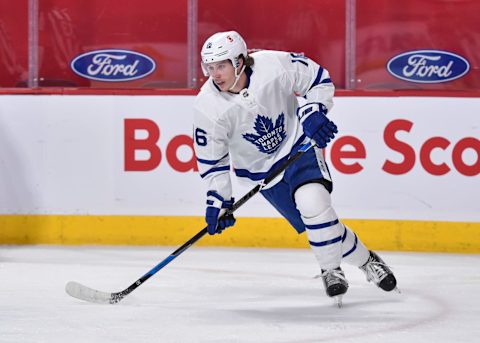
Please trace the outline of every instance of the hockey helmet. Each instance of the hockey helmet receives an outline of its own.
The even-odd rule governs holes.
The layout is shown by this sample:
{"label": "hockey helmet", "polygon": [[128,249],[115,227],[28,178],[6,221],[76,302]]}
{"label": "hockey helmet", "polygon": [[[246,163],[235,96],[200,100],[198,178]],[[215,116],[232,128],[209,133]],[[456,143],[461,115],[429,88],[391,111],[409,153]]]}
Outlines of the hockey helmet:
{"label": "hockey helmet", "polygon": [[242,55],[247,58],[247,47],[243,38],[235,31],[228,31],[226,32],[220,32],[213,35],[207,39],[202,48],[201,53],[201,57],[202,61],[201,65],[205,76],[209,75],[205,64],[226,60],[230,60],[235,69],[240,65],[239,56]]}

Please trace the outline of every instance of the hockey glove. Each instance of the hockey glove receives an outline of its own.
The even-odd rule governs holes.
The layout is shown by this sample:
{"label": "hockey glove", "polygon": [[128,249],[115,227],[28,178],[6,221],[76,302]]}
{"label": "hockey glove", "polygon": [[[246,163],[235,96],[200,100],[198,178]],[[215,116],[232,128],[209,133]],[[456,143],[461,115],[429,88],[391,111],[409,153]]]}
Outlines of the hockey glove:
{"label": "hockey glove", "polygon": [[298,108],[297,115],[303,128],[305,135],[313,140],[319,148],[325,148],[338,131],[336,125],[326,117],[327,109],[322,103],[310,103]]}
{"label": "hockey glove", "polygon": [[231,209],[234,202],[234,197],[227,201],[215,191],[207,191],[207,202],[206,214],[205,219],[207,223],[207,229],[209,234],[213,235],[216,233],[222,233],[223,230],[229,227],[234,225],[236,220],[232,214],[225,216],[221,216],[219,219],[221,209]]}

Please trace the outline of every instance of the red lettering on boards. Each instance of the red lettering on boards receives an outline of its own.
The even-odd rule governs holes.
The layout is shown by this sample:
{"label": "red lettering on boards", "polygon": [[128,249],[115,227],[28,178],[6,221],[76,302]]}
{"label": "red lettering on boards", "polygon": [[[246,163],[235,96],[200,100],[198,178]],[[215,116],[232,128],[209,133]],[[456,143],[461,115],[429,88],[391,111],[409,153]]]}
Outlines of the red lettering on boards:
{"label": "red lettering on boards", "polygon": [[[124,165],[125,171],[149,171],[155,169],[160,164],[162,155],[160,149],[156,144],[160,136],[160,130],[156,123],[148,119],[124,119]],[[137,160],[134,153],[138,150],[147,150],[150,154],[150,158],[145,160]],[[147,137],[143,139],[135,138],[135,132],[140,130],[147,131]]]}
{"label": "red lettering on boards", "polygon": [[[384,134],[384,139],[387,146],[393,150],[403,155],[403,161],[399,163],[395,163],[388,160],[384,163],[382,169],[388,173],[398,175],[408,173],[415,166],[416,154],[414,148],[408,144],[396,138],[395,134],[400,131],[410,132],[413,126],[413,122],[403,119],[398,119],[389,123],[385,129]],[[465,137],[457,142],[453,147],[451,159],[454,168],[461,174],[465,176],[477,176],[480,172],[480,140],[473,137]],[[425,171],[432,175],[439,176],[444,175],[450,172],[451,168],[446,161],[437,164],[432,161],[431,156],[433,150],[438,149],[445,151],[452,144],[446,137],[433,137],[428,139],[421,145],[419,157],[421,165]],[[463,160],[463,152],[468,149],[474,150],[477,159],[470,165]]]}
{"label": "red lettering on boards", "polygon": [[[160,129],[156,123],[148,119],[124,119],[124,171],[150,171],[155,169],[160,165],[162,158],[162,152],[158,145],[160,137]],[[177,135],[167,144],[166,151],[166,157],[167,161],[172,168],[179,172],[198,171],[197,165],[193,149],[193,141],[192,137],[185,135]],[[187,161],[183,161],[178,158],[178,151],[182,146],[187,146],[192,152],[191,158]],[[135,155],[135,151],[143,151],[149,152],[149,158],[142,160],[137,159]],[[148,134],[146,138],[135,138],[135,131],[144,131]]]}
{"label": "red lettering on boards", "polygon": [[[402,159],[399,163],[386,159],[383,164],[382,169],[387,173],[394,175],[402,175],[411,171],[414,167],[418,157],[421,167],[428,173],[435,176],[441,176],[451,172],[452,168],[464,176],[477,176],[480,172],[480,139],[473,137],[465,137],[454,143],[444,137],[437,136],[429,138],[418,148],[418,156],[415,148],[395,136],[398,132],[410,133],[414,125],[411,121],[404,119],[396,119],[387,124],[383,133],[384,142],[388,148],[402,155]],[[161,163],[163,155],[159,145],[161,138],[160,129],[156,123],[149,119],[124,119],[124,165],[125,171],[150,171],[156,169]],[[355,174],[361,172],[365,167],[360,163],[367,158],[367,149],[359,138],[352,136],[340,136],[330,146],[331,163],[333,168],[344,174]],[[198,171],[196,160],[193,148],[193,140],[191,136],[185,135],[176,135],[167,143],[165,153],[167,162],[174,170],[179,172]],[[179,150],[185,147],[191,151],[191,157],[185,161],[179,160]],[[463,154],[467,150],[475,154],[473,163],[466,164]],[[434,162],[431,156],[434,151],[440,151],[443,160],[439,162]],[[139,159],[134,155],[139,151],[146,151],[150,156],[145,159]],[[143,138],[135,138],[136,131],[143,131],[147,135]],[[451,153],[446,150],[453,145]]]}
{"label": "red lettering on boards", "polygon": [[[331,161],[334,168],[340,172],[346,174],[354,174],[359,172],[363,170],[363,166],[358,162],[347,164],[345,160],[350,159],[366,159],[366,150],[364,145],[358,138],[351,136],[342,136],[334,141],[330,150],[331,157]],[[349,146],[354,150],[344,150],[344,147],[348,147]]]}

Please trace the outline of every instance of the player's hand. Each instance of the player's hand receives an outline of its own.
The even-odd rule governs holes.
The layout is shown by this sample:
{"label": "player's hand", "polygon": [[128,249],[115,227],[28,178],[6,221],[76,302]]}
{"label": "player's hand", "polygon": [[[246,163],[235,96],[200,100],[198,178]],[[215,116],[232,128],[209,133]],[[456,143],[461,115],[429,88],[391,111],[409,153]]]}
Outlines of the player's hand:
{"label": "player's hand", "polygon": [[216,233],[222,233],[223,230],[235,224],[236,220],[232,214],[226,216],[222,214],[227,210],[232,208],[234,202],[234,198],[229,199],[231,200],[226,200],[215,191],[207,191],[207,203],[206,214],[205,219],[207,223],[207,230],[210,235],[214,235]]}
{"label": "player's hand", "polygon": [[336,125],[330,120],[326,116],[327,109],[322,103],[310,103],[298,108],[297,115],[303,128],[303,130],[306,136],[314,140],[317,146],[324,149],[338,131]]}

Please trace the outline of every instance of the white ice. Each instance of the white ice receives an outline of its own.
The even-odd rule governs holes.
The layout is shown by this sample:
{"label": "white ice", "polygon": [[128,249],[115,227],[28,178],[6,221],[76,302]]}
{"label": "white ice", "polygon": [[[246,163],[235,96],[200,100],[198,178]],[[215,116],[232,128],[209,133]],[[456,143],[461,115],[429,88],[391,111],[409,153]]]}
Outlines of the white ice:
{"label": "white ice", "polygon": [[312,254],[307,250],[263,249],[191,248],[156,274],[117,305],[104,305],[87,303],[68,296],[64,290],[65,284],[72,280],[100,290],[111,292],[124,289],[174,251],[176,247],[60,247],[38,246],[0,246],[0,343],[54,343],[77,342],[100,343],[179,342],[266,342],[290,343],[327,342],[411,343],[420,342],[479,342],[480,333],[480,255],[381,252],[381,256],[393,267],[402,293],[385,293],[366,281],[361,271],[350,266],[343,266],[351,285],[343,300],[344,308],[337,308],[324,292],[321,280],[315,277],[319,272]]}

